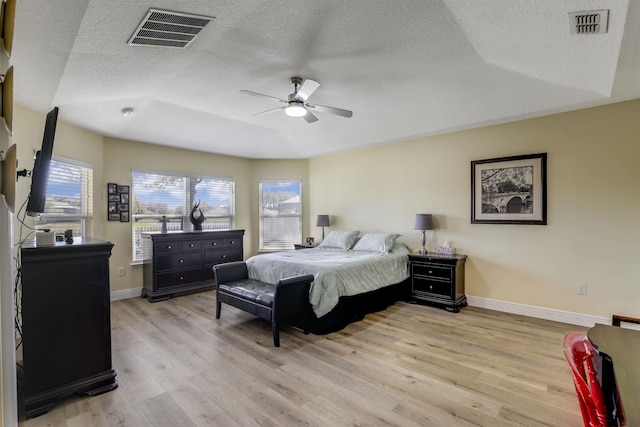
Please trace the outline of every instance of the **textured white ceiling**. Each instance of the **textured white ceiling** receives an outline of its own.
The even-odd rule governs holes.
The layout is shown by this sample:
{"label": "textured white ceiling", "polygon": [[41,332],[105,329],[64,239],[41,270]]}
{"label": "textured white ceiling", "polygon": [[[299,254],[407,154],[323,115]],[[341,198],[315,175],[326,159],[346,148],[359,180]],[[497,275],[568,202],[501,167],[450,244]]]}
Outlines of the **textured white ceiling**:
{"label": "textured white ceiling", "polygon": [[[620,0],[343,0],[154,0],[18,0],[14,47],[11,61],[15,70],[15,102],[44,113],[54,106],[60,106],[60,119],[107,136],[252,158],[304,158],[412,138],[616,102],[640,97],[640,2]],[[129,38],[150,7],[216,17],[187,49],[157,48],[126,45]],[[289,118],[281,111],[257,117],[252,114],[283,105],[271,100],[239,94],[241,88],[284,98],[292,91],[289,81],[291,75],[314,79],[321,84],[309,101],[354,111],[351,119],[317,112],[320,121],[310,124],[299,118]],[[602,35],[570,35],[568,12],[609,9],[609,33]],[[134,107],[135,115],[126,118],[120,113],[124,107]]]}

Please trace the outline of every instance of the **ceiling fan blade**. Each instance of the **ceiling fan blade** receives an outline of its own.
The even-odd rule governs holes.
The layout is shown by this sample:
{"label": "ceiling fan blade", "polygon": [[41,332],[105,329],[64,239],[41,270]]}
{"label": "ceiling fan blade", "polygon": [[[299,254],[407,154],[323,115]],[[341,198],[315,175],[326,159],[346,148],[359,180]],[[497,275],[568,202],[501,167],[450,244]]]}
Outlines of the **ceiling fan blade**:
{"label": "ceiling fan blade", "polygon": [[287,108],[287,106],[282,106],[284,107],[278,107],[264,111],[253,114],[254,117],[264,115],[277,111]]}
{"label": "ceiling fan blade", "polygon": [[240,90],[239,92],[243,94],[259,97],[271,99],[281,102],[286,103],[288,103],[288,100],[286,100],[276,97],[251,91],[245,90]]}
{"label": "ceiling fan blade", "polygon": [[295,96],[295,100],[300,100],[304,102],[317,90],[320,85],[319,83],[315,81],[310,79],[306,79],[301,86]]}
{"label": "ceiling fan blade", "polygon": [[302,117],[308,122],[306,123],[312,123],[318,121],[318,118],[309,111],[307,109],[307,113]]}
{"label": "ceiling fan blade", "polygon": [[352,117],[353,114],[352,111],[331,107],[314,104],[306,104],[305,106],[308,108],[313,109],[320,112],[333,114],[348,118]]}

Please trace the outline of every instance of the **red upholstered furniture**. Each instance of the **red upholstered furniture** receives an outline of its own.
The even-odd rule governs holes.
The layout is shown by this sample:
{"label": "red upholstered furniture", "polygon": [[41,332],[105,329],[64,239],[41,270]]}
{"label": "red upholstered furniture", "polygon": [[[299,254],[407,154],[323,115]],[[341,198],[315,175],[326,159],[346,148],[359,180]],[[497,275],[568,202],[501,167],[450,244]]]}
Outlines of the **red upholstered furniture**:
{"label": "red upholstered furniture", "polygon": [[618,424],[610,424],[605,400],[602,388],[597,376],[597,372],[594,363],[594,359],[598,356],[587,336],[581,333],[571,332],[565,335],[563,342],[563,351],[571,370],[582,414],[585,427],[605,427]]}

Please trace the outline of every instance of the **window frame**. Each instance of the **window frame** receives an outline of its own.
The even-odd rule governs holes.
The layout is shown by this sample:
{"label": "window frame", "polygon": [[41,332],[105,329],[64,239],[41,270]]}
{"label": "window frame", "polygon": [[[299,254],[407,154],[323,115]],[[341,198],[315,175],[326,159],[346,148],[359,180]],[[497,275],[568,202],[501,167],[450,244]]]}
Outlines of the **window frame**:
{"label": "window frame", "polygon": [[[39,214],[34,221],[36,228],[40,228],[51,225],[49,223],[58,219],[64,218],[70,221],[79,221],[80,237],[91,237],[93,234],[94,210],[95,195],[94,186],[94,180],[95,168],[93,164],[61,156],[54,155],[51,162],[63,163],[77,167],[90,171],[90,176],[85,178],[84,174],[87,172],[83,170],[83,177],[80,179],[89,181],[81,184],[81,189],[86,188],[87,194],[81,194],[80,201],[81,203],[80,214],[50,213],[46,212],[47,207],[51,205],[45,202],[45,212]],[[69,227],[56,227],[55,226],[47,227],[56,232],[63,232]],[[51,170],[50,168],[47,187],[51,184]],[[49,197],[48,192],[45,197]],[[75,232],[74,235],[79,236]]]}
{"label": "window frame", "polygon": [[[161,226],[160,221],[164,215],[168,220],[168,232],[186,232],[191,231],[193,226],[190,221],[190,213],[194,203],[191,199],[190,184],[189,179],[220,181],[231,187],[228,195],[229,199],[228,215],[213,215],[206,213],[206,219],[202,230],[230,230],[234,229],[236,217],[235,201],[236,197],[236,183],[235,178],[183,173],[140,169],[132,169],[130,197],[130,216],[132,231],[132,263],[142,262],[144,258],[141,234],[146,233],[152,233],[161,232]],[[183,213],[163,214],[143,214],[137,213],[138,201],[139,200],[136,176],[138,174],[146,174],[172,178],[180,178],[184,180],[181,194]],[[136,231],[136,226],[141,219],[150,220],[157,220],[157,224],[140,231]],[[223,223],[223,227],[216,227],[213,219],[219,220],[227,218]],[[195,199],[202,201],[196,195]],[[196,183],[194,187],[200,184]]]}
{"label": "window frame", "polygon": [[[266,180],[260,180],[258,188],[259,196],[258,204],[259,240],[259,251],[278,251],[295,249],[294,245],[302,242],[303,222],[303,183],[302,179],[270,179]],[[263,207],[263,201],[264,195],[263,184],[281,184],[290,185],[297,184],[299,189],[297,196],[299,197],[298,212],[288,213],[279,213],[276,215],[265,215]],[[265,244],[266,237],[265,222],[265,218],[298,218],[297,230],[291,232],[295,237],[291,239],[287,239],[278,244]]]}

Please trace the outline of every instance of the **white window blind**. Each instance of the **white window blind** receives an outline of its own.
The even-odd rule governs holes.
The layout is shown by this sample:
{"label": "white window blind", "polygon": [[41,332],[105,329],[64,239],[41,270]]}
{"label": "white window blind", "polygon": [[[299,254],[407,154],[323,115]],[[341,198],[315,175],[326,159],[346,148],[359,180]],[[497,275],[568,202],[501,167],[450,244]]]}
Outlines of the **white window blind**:
{"label": "white window blind", "polygon": [[69,229],[73,230],[73,235],[87,237],[92,235],[93,205],[93,169],[88,166],[77,164],[64,160],[52,160],[47,186],[44,213],[36,217],[35,224],[38,229],[48,228],[56,232],[63,232]]}
{"label": "white window blind", "polygon": [[295,243],[301,243],[302,237],[302,224],[301,181],[261,181],[260,186],[260,250],[282,250],[293,249]]}
{"label": "white window blind", "polygon": [[134,171],[132,178],[132,202],[131,207],[133,227],[132,240],[134,261],[143,260],[141,234],[151,232],[160,232],[162,228],[162,216],[166,217],[168,231],[192,231],[192,224],[189,218],[191,210],[195,203],[199,203],[199,207],[206,219],[202,225],[203,230],[227,230],[233,228],[235,211],[235,184],[234,180],[212,177],[184,176],[138,171]]}

